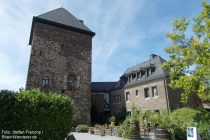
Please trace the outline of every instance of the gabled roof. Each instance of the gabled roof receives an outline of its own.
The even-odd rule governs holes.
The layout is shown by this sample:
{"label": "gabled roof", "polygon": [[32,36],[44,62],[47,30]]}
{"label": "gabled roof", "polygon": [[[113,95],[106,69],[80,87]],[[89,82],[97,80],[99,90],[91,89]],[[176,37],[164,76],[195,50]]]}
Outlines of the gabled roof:
{"label": "gabled roof", "polygon": [[63,8],[60,8],[53,10],[46,13],[42,14],[36,17],[43,19],[58,23],[69,26],[84,30],[92,32],[91,30],[80,21],[78,19],[65,9]]}
{"label": "gabled roof", "polygon": [[96,34],[88,28],[82,21],[78,19],[65,9],[63,8],[59,8],[54,10],[53,10],[35,17],[33,17],[33,20],[32,25],[30,38],[29,42],[29,46],[31,44],[33,33],[34,27],[34,23],[36,22],[40,22],[51,25],[58,27],[67,29],[78,32],[89,35],[93,36]]}
{"label": "gabled roof", "polygon": [[113,87],[118,83],[116,82],[92,82],[91,85],[91,91],[94,92],[110,92]]}

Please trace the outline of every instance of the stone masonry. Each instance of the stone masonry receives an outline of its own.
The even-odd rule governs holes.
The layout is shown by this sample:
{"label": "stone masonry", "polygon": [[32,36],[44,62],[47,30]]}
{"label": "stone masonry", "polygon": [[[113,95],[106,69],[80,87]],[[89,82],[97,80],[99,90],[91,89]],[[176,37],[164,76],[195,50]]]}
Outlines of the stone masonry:
{"label": "stone masonry", "polygon": [[[31,37],[32,35],[31,44],[31,55],[30,60],[27,80],[26,87],[27,89],[34,88],[39,88],[45,91],[50,91],[70,96],[73,101],[74,107],[79,123],[86,124],[90,124],[91,91],[91,62],[92,40],[93,35],[84,34],[80,32],[66,28],[62,28],[62,26],[58,26],[45,22],[41,22],[37,21],[33,23]],[[43,77],[49,77],[49,82],[46,87],[42,87]],[[70,88],[67,81],[71,81],[72,86]]]}

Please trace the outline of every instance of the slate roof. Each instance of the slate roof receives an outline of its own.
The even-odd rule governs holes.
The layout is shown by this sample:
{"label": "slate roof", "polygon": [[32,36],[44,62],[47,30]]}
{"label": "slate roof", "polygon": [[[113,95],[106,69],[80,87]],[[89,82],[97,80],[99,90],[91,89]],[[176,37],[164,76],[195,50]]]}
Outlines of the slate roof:
{"label": "slate roof", "polygon": [[117,82],[92,82],[91,85],[91,91],[94,92],[110,92],[113,87],[115,86]]}
{"label": "slate roof", "polygon": [[36,22],[40,22],[51,25],[67,29],[78,32],[89,35],[94,36],[95,34],[94,32],[90,30],[87,26],[69,12],[65,9],[63,8],[60,8],[53,10],[35,17],[33,17],[33,19],[31,31],[29,43],[30,46],[32,41],[33,36],[34,24]]}
{"label": "slate roof", "polygon": [[140,71],[146,71],[146,70],[151,68],[155,68],[155,72],[151,74],[151,72],[148,77],[146,73],[145,72],[145,76],[142,77],[137,80],[138,79],[131,80],[131,81],[126,83],[125,86],[125,87],[141,83],[156,79],[163,77],[165,77],[169,75],[168,71],[163,70],[162,66],[161,68],[162,63],[167,62],[164,59],[157,55],[153,54],[151,54],[149,60],[145,61],[144,62],[131,67],[126,70],[122,77],[125,76],[125,77],[130,75],[133,74],[134,74]]}
{"label": "slate roof", "polygon": [[131,67],[126,70],[124,74],[125,75],[129,74],[134,73],[137,71],[141,70],[145,70],[149,68],[150,67],[157,67],[158,69],[156,70],[156,74],[162,74],[164,72],[162,68],[161,69],[161,64],[164,62],[166,62],[164,59],[157,55],[153,54],[151,54],[150,57],[150,59],[146,61],[144,61],[144,62]]}
{"label": "slate roof", "polygon": [[65,9],[63,8],[60,8],[53,10],[46,13],[42,14],[36,17],[43,19],[58,23],[69,26],[77,28],[88,31],[92,32],[91,30],[80,21],[78,19]]}
{"label": "slate roof", "polygon": [[[169,72],[162,69],[161,64],[167,61],[163,59],[163,58],[157,55],[153,54],[151,54],[149,60],[145,61],[144,62],[131,67],[126,70],[122,76],[121,76],[119,81],[115,82],[92,82],[91,84],[92,92],[108,92],[132,86],[138,84],[139,84],[153,80],[160,78],[163,78],[169,75]],[[149,74],[149,76],[147,76],[146,71],[144,76],[139,78],[140,79],[133,78],[129,83],[128,80],[128,76],[136,73],[141,71],[145,71],[148,69],[152,69],[150,68],[155,68],[155,70],[154,72]],[[122,81],[126,79],[127,79],[125,82]]]}

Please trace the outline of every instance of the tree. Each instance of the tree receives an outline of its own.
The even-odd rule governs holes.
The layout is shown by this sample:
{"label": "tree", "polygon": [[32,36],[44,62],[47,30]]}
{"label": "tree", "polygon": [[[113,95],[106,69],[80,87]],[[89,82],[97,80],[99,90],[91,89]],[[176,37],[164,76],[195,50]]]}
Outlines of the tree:
{"label": "tree", "polygon": [[[193,20],[192,26],[190,26],[190,22],[185,19],[187,18],[176,19],[173,24],[173,31],[167,34],[173,44],[168,47],[164,49],[169,55],[169,61],[163,64],[163,68],[170,71],[170,87],[174,88],[183,89],[182,98],[182,102],[187,102],[189,95],[193,93],[197,95],[203,101],[210,102],[210,41],[209,43],[210,35],[210,5],[206,2],[202,3],[203,8],[201,13],[195,18]],[[191,33],[191,35],[188,34]]]}

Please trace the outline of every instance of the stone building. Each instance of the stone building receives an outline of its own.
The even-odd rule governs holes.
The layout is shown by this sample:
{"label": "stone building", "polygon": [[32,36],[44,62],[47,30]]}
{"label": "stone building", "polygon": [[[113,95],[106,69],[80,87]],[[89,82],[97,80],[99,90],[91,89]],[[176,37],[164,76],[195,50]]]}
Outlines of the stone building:
{"label": "stone building", "polygon": [[29,66],[26,87],[27,89],[34,88],[39,88],[44,91],[48,92],[50,91],[70,96],[73,100],[74,107],[78,119],[80,123],[86,124],[90,124],[91,92],[91,69],[92,47],[92,39],[95,34],[84,24],[82,20],[79,20],[66,10],[63,8],[59,8],[54,10],[32,18],[33,20],[31,30],[29,45],[31,45],[31,53]]}
{"label": "stone building", "polygon": [[[180,102],[181,98],[181,90],[177,90],[172,89],[168,86],[169,82],[169,73],[161,68],[161,64],[166,61],[158,55],[152,54],[149,59],[140,64],[128,68],[120,78],[120,79],[111,89],[110,94],[109,92],[110,98],[110,113],[115,115],[119,114],[124,107],[129,115],[134,104],[136,107],[146,111],[151,111],[158,112],[161,110],[168,110],[168,111],[185,106]],[[200,103],[194,95],[192,95],[187,105],[191,107],[197,107]]]}
{"label": "stone building", "polygon": [[[121,110],[126,109],[129,114],[133,105],[144,110],[156,111],[157,112],[162,109],[167,110],[175,109],[183,106],[180,102],[181,90],[174,90],[168,87],[169,80],[168,77],[168,72],[162,69],[161,64],[166,61],[159,56],[152,54],[149,60],[127,69],[117,82],[91,82],[92,50],[92,39],[95,34],[84,24],[82,20],[79,20],[62,7],[35,17],[33,19],[29,43],[31,46],[31,53],[27,79],[26,88],[38,88],[43,91],[48,92],[53,92],[69,96],[72,98],[75,110],[79,123],[90,125],[90,122],[105,122],[111,114],[117,114],[121,112]],[[193,107],[198,105],[196,98],[192,96],[189,105]]]}

